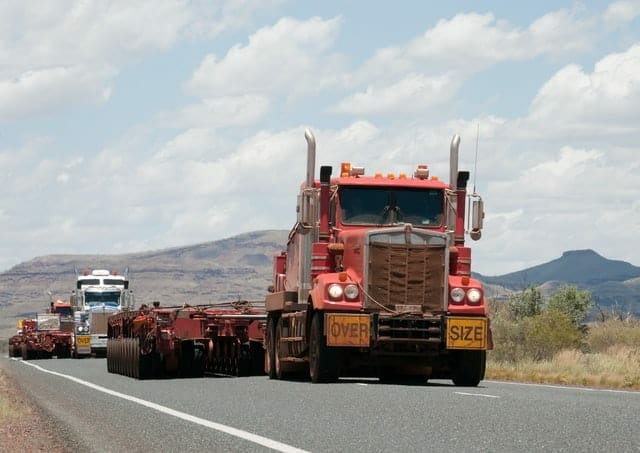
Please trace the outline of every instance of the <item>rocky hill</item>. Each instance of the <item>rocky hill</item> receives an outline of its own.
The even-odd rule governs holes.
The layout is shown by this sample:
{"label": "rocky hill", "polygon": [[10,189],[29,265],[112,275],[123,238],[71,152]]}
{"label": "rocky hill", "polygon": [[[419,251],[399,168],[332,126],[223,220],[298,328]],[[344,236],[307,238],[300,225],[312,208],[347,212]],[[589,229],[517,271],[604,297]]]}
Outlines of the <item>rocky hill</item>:
{"label": "rocky hill", "polygon": [[612,260],[603,257],[594,251],[588,250],[565,251],[560,258],[533,267],[499,276],[484,276],[480,274],[473,274],[487,286],[487,293],[498,299],[505,299],[514,292],[522,290],[532,285],[537,285],[545,296],[554,292],[562,286],[567,284],[574,285],[582,290],[589,290],[595,303],[602,309],[609,309],[621,313],[629,313],[640,316],[640,268],[624,261]]}
{"label": "rocky hill", "polygon": [[[249,233],[221,240],[188,246],[140,253],[117,255],[52,255],[35,258],[15,266],[0,275],[0,338],[9,336],[14,332],[16,320],[44,310],[49,302],[48,291],[56,298],[67,300],[75,284],[75,269],[115,269],[121,272],[128,266],[130,273],[130,288],[134,290],[137,305],[157,300],[165,305],[186,303],[193,304],[242,300],[262,300],[271,281],[273,256],[283,250],[287,240],[288,230],[268,230]],[[494,277],[475,275],[484,282],[488,297],[500,300],[533,284],[540,286],[544,294],[549,294],[564,284],[572,284],[591,291],[594,299],[603,309],[611,307],[640,316],[640,268],[624,262],[609,260],[590,250],[567,251],[558,260],[516,272]]]}
{"label": "rocky hill", "polygon": [[130,287],[134,292],[137,306],[157,300],[165,305],[186,303],[193,304],[232,301],[240,299],[257,300],[263,298],[271,279],[274,255],[283,251],[289,231],[279,230],[269,230],[249,233],[221,240],[188,246],[141,253],[117,255],[52,255],[39,257],[15,266],[0,275],[0,337],[10,336],[15,330],[17,319],[31,316],[37,312],[45,310],[49,301],[48,291],[56,298],[67,300],[75,285],[75,269],[104,269],[124,271],[125,266],[129,268]]}

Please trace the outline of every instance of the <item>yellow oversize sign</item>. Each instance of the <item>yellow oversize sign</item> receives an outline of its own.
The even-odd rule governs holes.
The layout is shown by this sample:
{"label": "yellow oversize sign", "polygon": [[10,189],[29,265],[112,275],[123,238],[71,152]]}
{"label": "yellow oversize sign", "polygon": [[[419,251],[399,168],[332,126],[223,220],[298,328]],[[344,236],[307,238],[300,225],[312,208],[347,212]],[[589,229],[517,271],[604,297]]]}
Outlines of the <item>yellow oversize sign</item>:
{"label": "yellow oversize sign", "polygon": [[455,317],[449,317],[447,320],[446,349],[464,349],[487,350],[487,318]]}
{"label": "yellow oversize sign", "polygon": [[76,339],[76,344],[79,346],[90,346],[91,342],[91,337],[87,335],[83,335],[81,336],[77,336]]}
{"label": "yellow oversize sign", "polygon": [[325,314],[325,332],[327,340],[327,346],[336,346],[367,347],[370,345],[370,319],[369,315],[352,314],[333,314]]}

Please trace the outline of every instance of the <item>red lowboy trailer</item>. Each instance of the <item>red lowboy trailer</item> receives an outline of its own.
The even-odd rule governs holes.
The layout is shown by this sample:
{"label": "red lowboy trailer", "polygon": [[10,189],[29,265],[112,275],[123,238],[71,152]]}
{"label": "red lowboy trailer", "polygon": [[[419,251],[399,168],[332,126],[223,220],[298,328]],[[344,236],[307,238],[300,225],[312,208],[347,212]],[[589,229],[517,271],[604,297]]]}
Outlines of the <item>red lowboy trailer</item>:
{"label": "red lowboy trailer", "polygon": [[73,316],[70,303],[59,300],[51,301],[47,313],[38,313],[35,319],[25,319],[18,321],[18,333],[9,339],[9,352],[12,357],[22,356],[23,360],[28,360],[40,358],[50,358],[54,356],[58,358],[67,358],[71,356],[73,337]]}
{"label": "red lowboy trailer", "polygon": [[107,360],[108,371],[140,379],[164,376],[200,376],[207,372],[235,375],[247,375],[260,370],[263,362],[263,350],[262,346],[266,316],[263,305],[242,301],[203,306],[143,307],[139,310],[122,312],[110,317],[108,323]]}

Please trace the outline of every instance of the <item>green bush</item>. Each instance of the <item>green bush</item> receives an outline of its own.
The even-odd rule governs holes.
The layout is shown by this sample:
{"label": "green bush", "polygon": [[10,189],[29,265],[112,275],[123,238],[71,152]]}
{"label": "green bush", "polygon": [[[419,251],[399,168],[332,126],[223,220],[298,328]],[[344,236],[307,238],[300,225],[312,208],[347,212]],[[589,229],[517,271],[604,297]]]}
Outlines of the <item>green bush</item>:
{"label": "green bush", "polygon": [[517,293],[510,296],[508,306],[514,319],[522,319],[538,315],[541,313],[543,305],[543,299],[540,291],[536,286],[532,286],[519,293]]}
{"label": "green bush", "polygon": [[490,352],[490,356],[493,361],[514,363],[527,360],[548,360],[556,353],[564,349],[577,349],[582,347],[584,336],[579,327],[574,325],[568,314],[555,310],[545,310],[537,315],[521,319],[511,319],[509,309],[502,308],[493,310],[491,323],[494,343],[494,349]]}
{"label": "green bush", "polygon": [[527,319],[523,325],[525,340],[525,356],[535,360],[549,360],[558,352],[564,349],[579,349],[582,345],[583,335],[578,326],[576,326],[571,318],[568,314],[556,309],[547,309],[538,315]]}
{"label": "green bush", "polygon": [[550,310],[556,310],[567,314],[573,324],[577,326],[582,322],[587,315],[594,304],[589,290],[579,291],[576,286],[566,285],[561,288],[552,295],[549,299],[547,307]]}

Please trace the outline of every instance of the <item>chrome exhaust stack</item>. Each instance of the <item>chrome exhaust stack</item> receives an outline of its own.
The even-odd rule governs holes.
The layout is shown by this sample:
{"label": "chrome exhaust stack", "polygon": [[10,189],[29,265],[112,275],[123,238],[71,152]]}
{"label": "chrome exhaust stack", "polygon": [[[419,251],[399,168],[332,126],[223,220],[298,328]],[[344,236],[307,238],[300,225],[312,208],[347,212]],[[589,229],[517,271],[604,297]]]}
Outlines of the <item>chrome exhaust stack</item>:
{"label": "chrome exhaust stack", "polygon": [[446,227],[446,231],[449,237],[451,246],[455,243],[455,239],[457,219],[457,190],[458,168],[460,138],[459,134],[455,134],[452,139],[450,146],[450,176],[449,181],[450,187],[447,193],[448,209]]}

